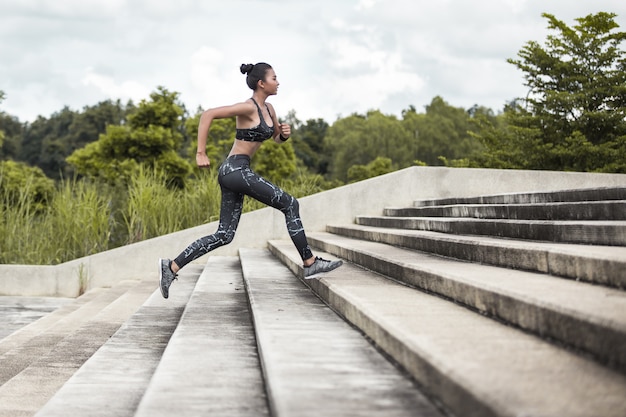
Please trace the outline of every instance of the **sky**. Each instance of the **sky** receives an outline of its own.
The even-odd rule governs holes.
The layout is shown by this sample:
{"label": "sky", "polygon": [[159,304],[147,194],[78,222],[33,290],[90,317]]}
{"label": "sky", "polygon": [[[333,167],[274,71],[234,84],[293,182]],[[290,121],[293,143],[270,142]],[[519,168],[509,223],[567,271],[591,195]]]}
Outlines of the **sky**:
{"label": "sky", "polygon": [[160,86],[179,93],[179,99],[193,115],[199,106],[204,109],[241,102],[252,95],[239,68],[242,63],[268,62],[275,69],[280,85],[278,95],[270,98],[280,117],[293,110],[300,121],[321,118],[331,124],[339,118],[374,110],[398,116],[412,105],[420,112],[438,95],[452,106],[468,109],[477,104],[499,112],[509,100],[527,95],[522,72],[509,62],[529,40],[543,44],[550,32],[542,13],[550,13],[570,26],[576,24],[574,19],[602,11],[616,13],[620,31],[626,31],[626,1],[616,0],[221,0],[1,0],[0,5],[0,90],[6,94],[0,110],[27,122],[54,114],[66,106],[77,111],[108,99],[141,102]]}

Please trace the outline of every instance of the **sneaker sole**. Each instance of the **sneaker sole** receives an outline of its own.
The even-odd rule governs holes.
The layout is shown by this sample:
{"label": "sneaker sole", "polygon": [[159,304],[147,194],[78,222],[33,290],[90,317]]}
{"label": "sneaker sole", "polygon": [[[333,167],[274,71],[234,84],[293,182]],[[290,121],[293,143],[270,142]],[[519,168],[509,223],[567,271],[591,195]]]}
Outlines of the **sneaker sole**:
{"label": "sneaker sole", "polygon": [[169,296],[165,294],[163,290],[163,286],[162,281],[163,277],[162,270],[162,264],[163,258],[159,258],[158,262],[159,278],[159,287],[162,295],[166,300],[168,297]]}

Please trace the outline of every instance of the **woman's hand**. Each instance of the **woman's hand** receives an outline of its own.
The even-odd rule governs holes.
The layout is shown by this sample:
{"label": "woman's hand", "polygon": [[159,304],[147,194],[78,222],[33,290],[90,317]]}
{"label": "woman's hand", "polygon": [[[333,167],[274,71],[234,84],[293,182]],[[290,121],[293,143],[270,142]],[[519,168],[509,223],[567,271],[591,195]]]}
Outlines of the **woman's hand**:
{"label": "woman's hand", "polygon": [[209,168],[210,166],[210,162],[208,157],[205,152],[197,152],[196,157],[196,161],[199,168]]}
{"label": "woman's hand", "polygon": [[289,124],[284,123],[280,123],[279,125],[280,135],[282,138],[286,139],[290,137],[291,133],[291,129]]}

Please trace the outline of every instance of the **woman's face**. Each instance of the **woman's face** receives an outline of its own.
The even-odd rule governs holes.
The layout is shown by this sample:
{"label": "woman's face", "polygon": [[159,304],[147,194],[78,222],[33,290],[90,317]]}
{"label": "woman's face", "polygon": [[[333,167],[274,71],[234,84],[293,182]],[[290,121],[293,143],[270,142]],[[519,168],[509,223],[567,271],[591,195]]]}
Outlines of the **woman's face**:
{"label": "woman's face", "polygon": [[264,90],[270,95],[274,95],[277,94],[279,83],[276,74],[274,70],[270,68],[266,71],[265,78],[262,85]]}

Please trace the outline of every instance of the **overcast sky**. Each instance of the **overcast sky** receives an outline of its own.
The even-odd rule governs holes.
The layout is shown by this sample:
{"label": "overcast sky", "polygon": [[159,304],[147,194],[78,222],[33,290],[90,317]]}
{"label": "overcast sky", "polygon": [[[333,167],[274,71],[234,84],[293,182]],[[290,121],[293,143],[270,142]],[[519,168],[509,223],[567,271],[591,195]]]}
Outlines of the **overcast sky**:
{"label": "overcast sky", "polygon": [[398,115],[412,104],[420,111],[439,94],[451,105],[468,108],[478,103],[499,112],[507,101],[526,94],[522,73],[505,60],[514,57],[528,40],[544,41],[548,33],[546,19],[540,15],[547,11],[572,27],[575,18],[602,11],[616,13],[620,31],[626,31],[626,1],[618,0],[220,0],[0,0],[0,88],[7,96],[0,109],[27,122],[41,115],[47,117],[67,106],[76,111],[109,98],[140,101],[161,85],[180,94],[180,100],[191,110],[237,103],[252,95],[238,66],[243,63],[270,62],[280,81],[279,95],[270,99],[281,117],[293,109],[299,119],[323,118],[330,123],[356,112],[363,113],[371,109]]}

